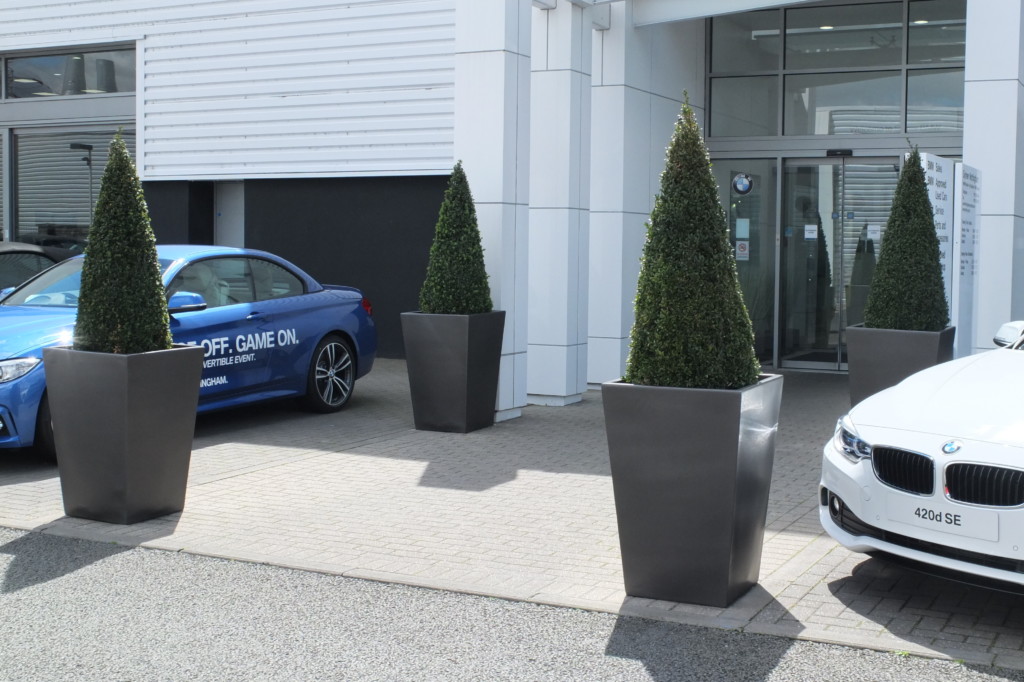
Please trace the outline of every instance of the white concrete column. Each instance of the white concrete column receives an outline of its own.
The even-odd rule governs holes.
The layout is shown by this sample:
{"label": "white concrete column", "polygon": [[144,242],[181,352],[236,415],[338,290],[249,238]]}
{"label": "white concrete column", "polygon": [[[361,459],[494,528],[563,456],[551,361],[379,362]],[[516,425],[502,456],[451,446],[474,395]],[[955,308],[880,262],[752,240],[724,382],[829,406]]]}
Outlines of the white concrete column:
{"label": "white concrete column", "polygon": [[553,9],[534,9],[533,18],[531,109],[528,365],[527,379],[528,403],[562,405],[578,402],[586,389],[589,233],[591,56],[592,42],[591,9],[578,6],[567,0],[556,0]]}
{"label": "white concrete column", "polygon": [[964,134],[963,162],[981,172],[981,197],[978,221],[976,256],[977,278],[974,303],[975,350],[993,348],[992,337],[1001,323],[1013,319],[1024,319],[1024,81],[1024,14],[1019,0],[967,0]]}
{"label": "white concrete column", "polygon": [[507,311],[497,405],[499,421],[519,416],[526,401],[527,257],[530,73],[531,0],[456,0],[455,159],[461,159],[474,197],[495,308]]}
{"label": "white concrete column", "polygon": [[704,20],[634,27],[631,2],[612,3],[609,29],[597,33],[593,58],[592,145],[590,235],[588,382],[594,384],[619,378],[624,373],[632,324],[634,299],[647,218],[659,189],[665,154],[685,90],[702,121],[701,107],[704,100]]}

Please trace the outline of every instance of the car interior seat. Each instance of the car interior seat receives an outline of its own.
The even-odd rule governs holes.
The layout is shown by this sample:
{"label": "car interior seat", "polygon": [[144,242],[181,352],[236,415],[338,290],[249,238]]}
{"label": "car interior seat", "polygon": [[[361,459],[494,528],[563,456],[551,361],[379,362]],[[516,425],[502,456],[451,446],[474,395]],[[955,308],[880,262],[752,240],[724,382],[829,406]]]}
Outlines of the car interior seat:
{"label": "car interior seat", "polygon": [[181,275],[181,286],[175,290],[192,292],[202,295],[209,308],[226,305],[228,301],[228,287],[227,283],[219,279],[208,265],[201,263],[194,263],[186,268]]}

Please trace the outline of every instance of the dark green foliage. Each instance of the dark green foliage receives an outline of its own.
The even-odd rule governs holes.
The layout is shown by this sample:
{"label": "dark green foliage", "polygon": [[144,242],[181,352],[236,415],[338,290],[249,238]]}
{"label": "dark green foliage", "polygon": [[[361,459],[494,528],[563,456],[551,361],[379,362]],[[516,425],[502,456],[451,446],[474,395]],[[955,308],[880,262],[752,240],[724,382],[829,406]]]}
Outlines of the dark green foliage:
{"label": "dark green foliage", "polygon": [[426,277],[419,296],[420,310],[425,313],[442,314],[471,314],[491,312],[492,303],[474,204],[467,178],[459,161],[454,168],[441,207],[430,252]]}
{"label": "dark green foliage", "polygon": [[156,250],[155,239],[139,179],[123,139],[118,133],[111,143],[85,253],[74,347],[79,350],[126,354],[169,349],[172,343],[165,295]]}
{"label": "dark green foliage", "polygon": [[815,210],[815,218],[817,225],[816,284],[815,347],[821,348],[828,347],[832,321],[835,314],[835,298],[832,283],[831,263],[820,214]]}
{"label": "dark green foliage", "polygon": [[647,385],[701,388],[737,389],[758,382],[760,367],[753,348],[754,335],[751,322],[743,301],[727,226],[707,152],[693,111],[687,100],[677,121],[661,179],[661,188],[650,217],[638,285],[631,348],[624,382]]}
{"label": "dark green foliage", "polygon": [[919,153],[915,146],[900,174],[864,313],[866,327],[920,331],[940,331],[948,325],[949,316],[941,269],[939,244],[934,224],[934,217]]}

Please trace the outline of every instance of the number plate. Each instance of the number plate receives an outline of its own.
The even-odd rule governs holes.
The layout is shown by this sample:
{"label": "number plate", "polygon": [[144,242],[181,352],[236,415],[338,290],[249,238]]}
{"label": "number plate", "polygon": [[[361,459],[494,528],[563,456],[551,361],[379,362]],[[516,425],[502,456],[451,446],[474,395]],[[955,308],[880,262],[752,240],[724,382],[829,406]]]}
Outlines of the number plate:
{"label": "number plate", "polygon": [[978,509],[949,504],[944,500],[932,498],[915,499],[890,494],[887,499],[887,515],[890,520],[936,531],[995,542],[999,539],[998,513],[992,510]]}

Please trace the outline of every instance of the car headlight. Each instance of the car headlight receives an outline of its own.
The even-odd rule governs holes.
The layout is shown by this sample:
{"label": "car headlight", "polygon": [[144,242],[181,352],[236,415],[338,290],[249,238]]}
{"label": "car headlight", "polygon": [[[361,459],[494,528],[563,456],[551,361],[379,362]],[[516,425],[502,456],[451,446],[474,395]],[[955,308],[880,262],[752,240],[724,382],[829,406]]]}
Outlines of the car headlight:
{"label": "car headlight", "polygon": [[833,440],[834,448],[852,462],[858,462],[871,456],[872,448],[870,444],[860,438],[853,423],[847,415],[838,420]]}
{"label": "car headlight", "polygon": [[0,361],[0,383],[8,382],[23,376],[41,362],[40,358],[27,357]]}

